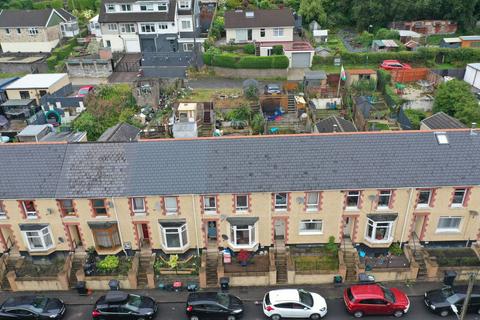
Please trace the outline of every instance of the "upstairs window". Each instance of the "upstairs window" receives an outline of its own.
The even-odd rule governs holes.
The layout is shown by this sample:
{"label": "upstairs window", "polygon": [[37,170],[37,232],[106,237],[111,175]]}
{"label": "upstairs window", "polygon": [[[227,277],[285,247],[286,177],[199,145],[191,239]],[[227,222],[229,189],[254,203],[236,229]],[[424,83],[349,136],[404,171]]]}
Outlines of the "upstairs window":
{"label": "upstairs window", "polygon": [[117,24],[113,23],[111,23],[107,25],[108,30],[111,31],[117,31],[118,29],[118,28]]}
{"label": "upstairs window", "polygon": [[418,208],[425,208],[430,206],[432,194],[432,190],[420,190],[418,193],[417,209]]}
{"label": "upstairs window", "polygon": [[15,29],[17,30],[17,34],[21,34],[22,33],[20,28]]}
{"label": "upstairs window", "polygon": [[463,207],[464,205],[467,189],[465,188],[456,188],[454,191],[451,207]]}
{"label": "upstairs window", "polygon": [[114,4],[107,4],[106,7],[106,11],[112,13],[110,12],[114,12],[116,11],[115,6]]}
{"label": "upstairs window", "polygon": [[145,213],[145,199],[142,197],[133,197],[135,198],[131,198],[131,205],[133,212],[137,214],[141,213]]}
{"label": "upstairs window", "polygon": [[348,191],[347,195],[346,196],[346,209],[354,210],[359,208],[360,195],[360,191]]}
{"label": "upstairs window", "polygon": [[155,31],[155,24],[141,24],[141,31],[144,33],[154,33]]}
{"label": "upstairs window", "polygon": [[204,207],[204,211],[207,212],[216,212],[217,208],[216,203],[216,197],[214,196],[203,196]]}
{"label": "upstairs window", "polygon": [[319,192],[308,192],[306,196],[306,202],[307,200],[306,207],[307,211],[318,211],[319,207]]}
{"label": "upstairs window", "polygon": [[190,1],[180,1],[179,4],[179,8],[182,9],[190,9]]}
{"label": "upstairs window", "polygon": [[136,28],[135,24],[131,23],[132,24],[121,24],[121,32],[124,33],[134,33],[136,32]]}
{"label": "upstairs window", "polygon": [[273,28],[273,36],[276,37],[283,37],[284,35],[284,29],[282,28]]}
{"label": "upstairs window", "polygon": [[235,206],[236,212],[243,212],[248,211],[248,195],[235,195]]}
{"label": "upstairs window", "polygon": [[164,197],[164,204],[166,215],[172,215],[177,214],[178,210],[177,199],[176,197]]}
{"label": "upstairs window", "polygon": [[287,199],[288,201],[288,194],[286,193],[276,193],[275,196],[275,210],[280,211],[286,211],[288,206]]}
{"label": "upstairs window", "polygon": [[166,23],[159,23],[158,27],[159,27],[160,30],[164,30],[168,29],[168,24]]}
{"label": "upstairs window", "polygon": [[24,200],[22,201],[22,205],[26,218],[29,219],[36,219],[38,216],[35,206],[35,204],[33,200]]}
{"label": "upstairs window", "polygon": [[141,5],[140,6],[140,10],[143,11],[153,11],[154,9],[153,4],[143,4]]}
{"label": "upstairs window", "polygon": [[260,31],[260,37],[265,37],[265,28],[261,28]]}
{"label": "upstairs window", "polygon": [[107,214],[107,210],[106,203],[104,199],[92,199],[91,201],[92,209],[96,217],[97,216],[106,216]]}
{"label": "upstairs window", "polygon": [[5,206],[4,202],[0,200],[0,219],[3,219],[7,218]]}
{"label": "upstairs window", "polygon": [[386,209],[389,207],[391,198],[392,192],[391,190],[381,190],[379,193],[378,200],[378,204],[377,208],[380,209]]}
{"label": "upstairs window", "polygon": [[32,28],[28,28],[29,35],[34,36],[38,34],[39,32],[37,28],[35,27],[30,27]]}
{"label": "upstairs window", "polygon": [[61,199],[63,200],[58,200],[59,202],[62,215],[63,216],[70,216],[75,215],[75,211],[74,207],[73,200],[69,199]]}
{"label": "upstairs window", "polygon": [[181,24],[182,29],[190,29],[191,27],[191,21],[189,20],[183,20],[182,19]]}
{"label": "upstairs window", "polygon": [[158,11],[167,11],[168,9],[168,7],[166,3],[159,3],[157,7]]}
{"label": "upstairs window", "polygon": [[121,7],[121,11],[127,12],[132,11],[132,8],[130,4],[122,4]]}

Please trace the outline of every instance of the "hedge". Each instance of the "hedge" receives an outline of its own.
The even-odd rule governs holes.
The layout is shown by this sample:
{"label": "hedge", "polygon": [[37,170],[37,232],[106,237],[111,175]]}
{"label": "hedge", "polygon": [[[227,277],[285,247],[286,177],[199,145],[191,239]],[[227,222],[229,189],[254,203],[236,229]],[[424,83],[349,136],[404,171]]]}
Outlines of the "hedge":
{"label": "hedge", "polygon": [[49,72],[50,71],[55,71],[55,66],[56,66],[58,61],[58,57],[55,55],[51,55],[50,57],[46,59],[47,64]]}
{"label": "hedge", "polygon": [[203,56],[203,60],[206,65],[228,68],[239,69],[286,69],[289,65],[289,61],[287,57],[283,55],[271,56],[241,56],[233,54],[218,54],[205,53]]}

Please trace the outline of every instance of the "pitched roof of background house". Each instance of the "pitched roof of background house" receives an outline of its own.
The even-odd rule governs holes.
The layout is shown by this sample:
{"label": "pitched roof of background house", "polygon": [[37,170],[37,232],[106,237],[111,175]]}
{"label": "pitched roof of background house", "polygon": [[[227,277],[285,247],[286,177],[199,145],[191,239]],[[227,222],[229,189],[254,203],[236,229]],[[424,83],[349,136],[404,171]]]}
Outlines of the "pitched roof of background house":
{"label": "pitched roof of background house", "polygon": [[133,3],[137,0],[124,0],[116,1],[104,0],[100,6],[100,10],[98,22],[101,23],[129,22],[154,22],[171,21],[173,22],[175,18],[176,4],[176,0],[170,0],[168,8],[168,12],[143,12],[109,13],[106,12],[105,3]]}
{"label": "pitched roof of background house", "polygon": [[127,123],[119,123],[114,126],[107,129],[98,139],[98,141],[105,142],[127,142],[137,140],[140,129]]}
{"label": "pitched roof of background house", "polygon": [[[344,132],[357,132],[355,125],[351,122],[340,117],[336,116],[331,116],[329,117],[319,121],[316,125],[319,133]],[[336,124],[336,128],[334,127]]]}
{"label": "pitched roof of background house", "polygon": [[0,13],[0,27],[45,27],[52,13],[52,12],[56,12],[62,17],[67,20],[75,19],[75,17],[68,12],[62,9],[50,9],[30,10],[2,10]]}
{"label": "pitched roof of background house", "polygon": [[[331,134],[192,139],[180,140],[173,139],[120,143],[0,144],[0,167],[4,169],[0,186],[0,199],[94,197],[195,194],[216,193],[266,192],[379,188],[423,187],[479,185],[480,134],[471,136],[469,129],[447,131],[449,144],[438,144],[434,131],[411,131],[368,133],[341,133]],[[298,165],[298,154],[302,154],[302,164]]]}
{"label": "pitched roof of background house", "polygon": [[367,97],[363,96],[359,96],[354,98],[356,108],[363,114],[364,118],[368,118],[370,115],[370,111],[373,107],[372,103],[369,101]]}
{"label": "pitched roof of background house", "polygon": [[[294,27],[295,23],[292,10],[288,8],[282,9],[267,9],[245,10],[234,10],[226,11],[224,15],[225,28],[235,28],[258,27]],[[253,13],[253,17],[247,17],[247,13]]]}
{"label": "pitched roof of background house", "polygon": [[60,9],[56,9],[56,10],[66,21],[75,20],[76,20],[76,17],[74,15],[62,8],[58,8]]}
{"label": "pitched roof of background house", "polygon": [[437,112],[437,113],[429,117],[428,117],[421,121],[423,124],[432,130],[439,129],[449,129],[462,128],[466,128],[466,126],[457,119],[446,114],[447,113],[441,112]]}

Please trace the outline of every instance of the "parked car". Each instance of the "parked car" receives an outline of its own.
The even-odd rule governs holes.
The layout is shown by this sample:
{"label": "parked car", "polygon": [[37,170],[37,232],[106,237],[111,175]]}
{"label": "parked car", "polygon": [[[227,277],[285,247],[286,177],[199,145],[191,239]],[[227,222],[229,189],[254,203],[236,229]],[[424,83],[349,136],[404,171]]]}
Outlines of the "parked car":
{"label": "parked car", "polygon": [[[443,317],[445,317],[453,313],[451,306],[454,304],[459,311],[462,309],[467,290],[467,286],[447,286],[441,289],[432,290],[425,293],[424,302],[430,311]],[[480,315],[480,287],[474,287],[468,307],[467,312],[476,313]]]}
{"label": "parked car", "polygon": [[279,85],[277,84],[267,84],[265,87],[265,93],[268,94],[280,94],[282,91]]}
{"label": "parked car", "polygon": [[282,318],[302,318],[319,319],[323,317],[327,314],[327,305],[325,299],[317,293],[310,292],[300,289],[282,289],[278,290],[273,290],[269,292],[264,296],[263,305],[264,314],[272,320],[278,320]]}
{"label": "parked car", "polygon": [[401,63],[400,61],[396,60],[384,60],[380,66],[380,68],[384,69],[385,70],[398,70],[411,69],[411,67],[409,64]]}
{"label": "parked car", "polygon": [[240,319],[243,315],[243,302],[237,297],[227,293],[207,292],[198,292],[189,294],[186,306],[186,313],[190,320],[211,319],[224,319],[231,320]]}
{"label": "parked car", "polygon": [[80,88],[76,96],[77,97],[84,97],[93,92],[94,91],[94,87],[92,86],[85,86]]}
{"label": "parked car", "polygon": [[0,319],[10,319],[8,320],[16,319],[33,319],[37,320],[56,319],[61,319],[67,310],[62,300],[55,298],[51,298],[35,295],[30,295],[26,296],[9,297],[0,307]]}
{"label": "parked car", "polygon": [[393,315],[396,317],[400,317],[407,313],[410,306],[410,302],[406,294],[396,288],[389,288],[376,284],[362,284],[358,285],[354,285],[344,290],[344,300],[347,311],[357,318],[359,318],[365,315]]}
{"label": "parked car", "polygon": [[112,319],[119,320],[117,319],[128,320],[153,319],[158,309],[157,303],[150,297],[126,293],[121,291],[110,291],[105,295],[100,297],[95,304],[92,314],[92,318],[106,320]]}

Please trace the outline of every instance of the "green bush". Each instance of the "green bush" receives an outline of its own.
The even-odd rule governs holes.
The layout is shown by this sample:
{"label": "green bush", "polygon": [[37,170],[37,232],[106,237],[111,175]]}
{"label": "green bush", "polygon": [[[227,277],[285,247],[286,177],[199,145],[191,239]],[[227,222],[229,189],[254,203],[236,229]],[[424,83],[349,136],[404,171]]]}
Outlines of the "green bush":
{"label": "green bush", "polygon": [[239,58],[239,56],[232,54],[220,54],[218,55],[214,55],[212,58],[212,64],[216,66],[222,67],[229,68],[236,65]]}
{"label": "green bush", "polygon": [[283,55],[284,53],[283,46],[281,45],[275,45],[273,46],[271,51],[272,55]]}
{"label": "green bush", "polygon": [[54,71],[58,61],[58,57],[55,55],[51,55],[50,57],[46,59],[47,64],[48,68],[48,70],[52,72]]}
{"label": "green bush", "polygon": [[392,243],[390,247],[389,248],[389,253],[393,254],[391,255],[399,256],[403,255],[403,250],[398,242],[396,243]]}
{"label": "green bush", "polygon": [[284,55],[279,55],[275,56],[271,56],[273,60],[272,63],[272,68],[277,69],[284,69],[288,68],[289,64],[289,62],[288,58]]}
{"label": "green bush", "polygon": [[255,45],[253,44],[246,44],[243,48],[244,53],[247,54],[255,54]]}
{"label": "green bush", "polygon": [[233,52],[243,50],[243,51],[246,49],[244,49],[246,45],[230,44],[225,45],[218,46],[220,53],[223,51],[229,52]]}
{"label": "green bush", "polygon": [[283,69],[288,68],[289,62],[288,58],[285,56],[267,56],[263,57],[259,56],[241,56],[233,54],[228,53],[220,54],[213,54],[208,52],[203,55],[203,60],[206,65],[208,65],[220,67],[237,69],[241,68],[250,69]]}
{"label": "green bush", "polygon": [[420,129],[420,122],[427,117],[426,113],[422,111],[411,109],[408,109],[404,110],[404,112],[411,124],[413,129],[417,130]]}
{"label": "green bush", "polygon": [[272,57],[266,56],[245,56],[240,59],[240,61],[238,61],[237,68],[254,69],[267,69],[272,68],[272,65],[273,61]]}
{"label": "green bush", "polygon": [[338,251],[338,247],[336,243],[335,242],[335,238],[334,236],[330,236],[328,242],[325,247],[326,251],[333,255],[336,255]]}
{"label": "green bush", "polygon": [[97,263],[97,267],[100,271],[105,272],[107,273],[112,272],[118,269],[120,262],[118,257],[117,256],[109,255]]}

